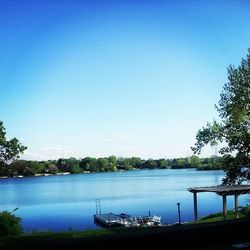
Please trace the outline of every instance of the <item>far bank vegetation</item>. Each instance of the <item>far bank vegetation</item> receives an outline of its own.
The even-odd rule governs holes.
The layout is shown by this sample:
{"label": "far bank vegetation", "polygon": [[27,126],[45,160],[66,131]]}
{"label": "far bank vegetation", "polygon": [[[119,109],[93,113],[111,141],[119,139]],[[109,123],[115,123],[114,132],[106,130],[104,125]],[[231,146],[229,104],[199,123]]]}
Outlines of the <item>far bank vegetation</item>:
{"label": "far bank vegetation", "polygon": [[215,170],[222,169],[222,157],[213,156],[209,158],[200,158],[196,156],[174,159],[152,159],[144,160],[138,157],[124,158],[118,158],[114,156],[100,158],[86,157],[82,159],[77,159],[72,157],[67,159],[63,159],[61,158],[57,160],[39,161],[16,160],[9,164],[0,166],[0,177],[11,177],[34,176],[65,173],[75,174],[80,173],[110,172],[131,170],[154,169],[172,169],[195,168],[199,170]]}

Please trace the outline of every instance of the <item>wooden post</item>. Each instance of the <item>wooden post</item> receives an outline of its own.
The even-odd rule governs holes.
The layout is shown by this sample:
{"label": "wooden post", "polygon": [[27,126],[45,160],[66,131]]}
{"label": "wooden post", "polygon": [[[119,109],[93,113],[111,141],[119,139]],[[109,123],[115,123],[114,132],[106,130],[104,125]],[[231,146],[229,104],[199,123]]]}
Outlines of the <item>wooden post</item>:
{"label": "wooden post", "polygon": [[197,224],[198,220],[198,216],[197,201],[197,192],[193,192],[194,206],[194,223]]}
{"label": "wooden post", "polygon": [[235,218],[238,219],[239,218],[238,207],[238,194],[235,194],[234,196],[235,210]]}
{"label": "wooden post", "polygon": [[180,211],[180,203],[177,203],[178,211],[178,220],[179,224],[181,224],[181,220]]}
{"label": "wooden post", "polygon": [[227,214],[227,201],[226,197],[228,196],[224,195],[222,196],[223,198],[223,212],[224,220],[226,220]]}

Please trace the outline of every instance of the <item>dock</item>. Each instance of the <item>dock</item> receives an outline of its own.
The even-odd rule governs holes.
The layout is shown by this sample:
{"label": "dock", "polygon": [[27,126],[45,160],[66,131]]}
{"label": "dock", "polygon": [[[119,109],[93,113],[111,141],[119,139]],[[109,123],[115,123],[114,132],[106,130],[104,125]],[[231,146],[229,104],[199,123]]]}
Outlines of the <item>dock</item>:
{"label": "dock", "polygon": [[102,213],[100,199],[95,199],[96,207],[96,213],[94,216],[94,221],[95,223],[105,227],[146,227],[161,226],[161,217],[159,216],[151,216],[150,214],[150,210],[148,216],[132,216],[128,214],[124,213],[119,214],[109,213]]}
{"label": "dock", "polygon": [[111,213],[107,213],[103,214],[98,214],[94,215],[94,220],[95,222],[104,226],[110,226],[116,224],[116,223],[118,219],[115,214]]}
{"label": "dock", "polygon": [[118,215],[113,213],[106,213],[102,214],[96,214],[94,215],[94,219],[95,223],[99,224],[105,227],[138,227],[142,226],[145,227],[160,226],[161,224],[160,219],[161,221],[161,217],[155,216],[149,217],[151,216],[145,216],[133,217],[127,214],[122,213]]}
{"label": "dock", "polygon": [[98,214],[94,215],[94,221],[99,224],[100,224],[106,227],[115,227],[124,226],[125,222],[124,218],[123,218],[119,215],[118,215],[111,213],[105,213],[103,214]]}

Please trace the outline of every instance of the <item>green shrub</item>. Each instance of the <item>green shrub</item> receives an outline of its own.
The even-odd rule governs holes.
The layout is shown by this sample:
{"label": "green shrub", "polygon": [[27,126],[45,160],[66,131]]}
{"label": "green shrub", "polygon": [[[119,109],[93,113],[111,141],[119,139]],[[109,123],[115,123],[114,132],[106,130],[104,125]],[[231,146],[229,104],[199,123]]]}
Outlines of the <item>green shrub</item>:
{"label": "green shrub", "polygon": [[6,211],[2,211],[1,213],[0,211],[0,236],[13,236],[20,235],[22,232],[21,219],[22,218],[18,217],[10,212]]}
{"label": "green shrub", "polygon": [[[219,212],[221,213],[217,213],[211,214],[207,216],[200,219],[200,222],[211,222],[220,221],[224,219],[223,212]],[[245,205],[247,206],[239,207],[239,218],[243,218],[248,217],[250,216],[250,207],[249,205]],[[227,219],[235,219],[235,211],[233,210],[229,210],[227,213]]]}
{"label": "green shrub", "polygon": [[241,207],[240,208],[240,212],[247,217],[250,217],[250,205],[245,206]]}

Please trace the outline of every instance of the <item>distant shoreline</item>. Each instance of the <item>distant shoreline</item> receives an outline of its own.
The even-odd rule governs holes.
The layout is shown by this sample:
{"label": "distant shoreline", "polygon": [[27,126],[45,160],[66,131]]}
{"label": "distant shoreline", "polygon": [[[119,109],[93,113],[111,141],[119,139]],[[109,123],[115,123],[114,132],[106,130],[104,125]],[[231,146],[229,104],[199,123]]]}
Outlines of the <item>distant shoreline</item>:
{"label": "distant shoreline", "polygon": [[25,176],[40,176],[73,174],[84,173],[112,172],[121,171],[152,169],[178,169],[195,168],[198,170],[220,170],[223,166],[223,157],[214,156],[207,158],[200,158],[194,155],[190,157],[169,159],[160,158],[162,159],[142,159],[138,157],[132,157],[128,158],[112,156],[99,158],[87,157],[81,159],[77,159],[73,157],[65,159],[63,157],[56,160],[36,161],[20,160],[16,160],[8,164],[0,164],[0,176],[4,178],[8,177],[21,178]]}
{"label": "distant shoreline", "polygon": [[137,171],[150,170],[148,171],[155,170],[174,170],[195,169],[198,171],[222,171],[222,169],[198,169],[194,167],[188,167],[184,168],[167,168],[161,169],[163,168],[147,169],[140,169],[122,170],[113,171],[97,172],[93,172],[87,171],[79,173],[61,172],[53,174],[48,173],[44,173],[32,175],[25,176],[21,175],[15,176],[0,176],[0,179],[16,179],[30,177],[41,177],[56,176],[75,175],[81,174],[85,174],[110,173],[117,173]]}

